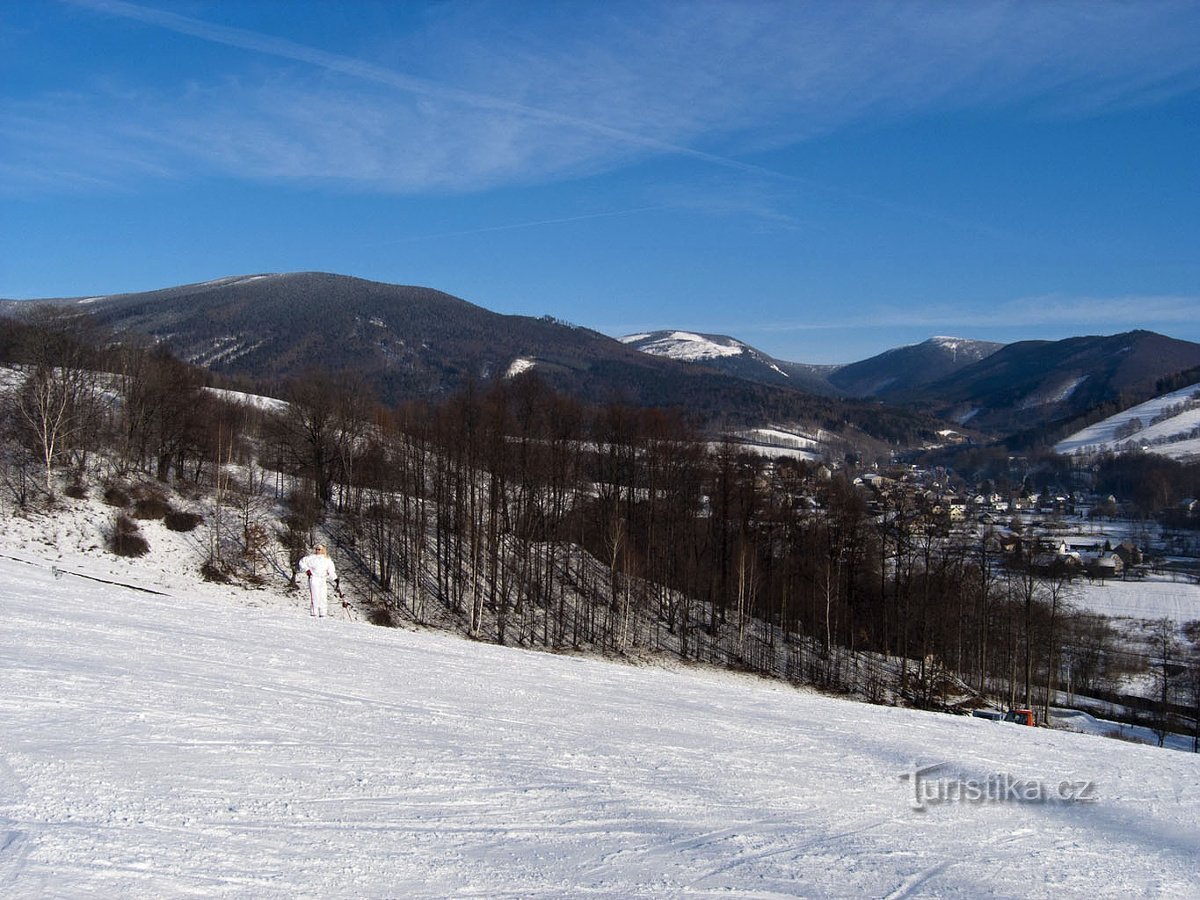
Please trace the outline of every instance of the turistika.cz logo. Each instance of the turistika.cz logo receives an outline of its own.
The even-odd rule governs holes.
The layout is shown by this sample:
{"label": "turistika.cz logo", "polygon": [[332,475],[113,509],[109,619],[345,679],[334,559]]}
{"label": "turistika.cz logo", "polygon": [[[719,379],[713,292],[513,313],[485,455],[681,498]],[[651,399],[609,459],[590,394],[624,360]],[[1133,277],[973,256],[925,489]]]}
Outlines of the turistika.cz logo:
{"label": "turistika.cz logo", "polygon": [[1007,773],[995,773],[984,778],[930,777],[937,770],[946,768],[949,764],[943,763],[920,767],[914,763],[908,771],[901,774],[900,779],[910,781],[910,802],[913,810],[924,811],[931,806],[955,803],[970,804],[1062,804],[1098,801],[1097,784],[1093,780],[1075,779],[1049,783],[1037,780],[1019,779]]}

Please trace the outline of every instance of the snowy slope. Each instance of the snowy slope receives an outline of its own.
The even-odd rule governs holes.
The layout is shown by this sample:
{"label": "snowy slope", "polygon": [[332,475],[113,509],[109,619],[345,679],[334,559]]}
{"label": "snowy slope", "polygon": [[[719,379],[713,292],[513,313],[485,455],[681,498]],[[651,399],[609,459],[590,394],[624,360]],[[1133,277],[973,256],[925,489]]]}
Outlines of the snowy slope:
{"label": "snowy slope", "polygon": [[285,401],[273,398],[226,389],[206,388],[210,392],[228,402],[237,403],[265,412],[274,413],[282,413],[288,410],[289,404]]}
{"label": "snowy slope", "polygon": [[741,341],[726,335],[704,334],[689,331],[675,330],[633,334],[618,338],[628,346],[645,354],[701,365],[719,370],[736,377],[764,384],[783,385],[827,396],[834,392],[826,377],[837,367],[808,365],[778,360]]}
{"label": "snowy slope", "polygon": [[1117,450],[1129,445],[1176,459],[1186,459],[1200,456],[1200,404],[1197,400],[1200,384],[1195,384],[1130,408],[1082,430],[1059,442],[1054,449],[1058,454],[1090,453]]}
{"label": "snowy slope", "polygon": [[[158,595],[54,573],[30,551],[0,545],[0,890],[4,897],[213,895],[248,897],[337,896],[487,897],[786,896],[1067,896],[1193,895],[1200,875],[1200,758],[1099,738],[849,702],[731,675],[634,667],[473,643],[439,634],[388,630],[337,620],[315,623],[295,609],[252,607],[203,594],[181,580]],[[1096,802],[945,803],[915,810],[912,783],[899,777],[915,764],[949,763],[928,779],[1014,777],[1039,785],[1094,781]]]}
{"label": "snowy slope", "polygon": [[620,338],[621,342],[634,345],[643,352],[674,359],[688,361],[708,360],[731,356],[739,356],[751,351],[748,345],[727,336],[705,335],[683,331],[670,331],[629,335]]}
{"label": "snowy slope", "polygon": [[[800,430],[777,427],[747,429],[730,434],[741,451],[760,455],[770,458],[786,457],[814,462],[819,461],[824,457],[828,448],[821,440],[821,431],[816,438]],[[720,444],[713,442],[709,447],[715,451]]]}

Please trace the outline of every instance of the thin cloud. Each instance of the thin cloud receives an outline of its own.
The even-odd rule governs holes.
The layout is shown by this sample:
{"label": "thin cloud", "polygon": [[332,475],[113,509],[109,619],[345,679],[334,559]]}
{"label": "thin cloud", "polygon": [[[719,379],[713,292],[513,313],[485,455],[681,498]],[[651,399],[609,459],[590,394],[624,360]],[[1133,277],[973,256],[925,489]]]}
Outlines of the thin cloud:
{"label": "thin cloud", "polygon": [[[73,6],[261,57],[304,64],[263,74],[260,65],[219,78],[200,72],[184,84],[132,85],[133,100],[101,86],[80,104],[53,97],[33,98],[25,110],[38,118],[16,133],[5,153],[80,171],[80,182],[119,180],[122,155],[131,179],[162,170],[177,178],[213,172],[248,178],[311,178],[386,192],[467,191],[588,176],[669,155],[742,175],[833,192],[850,199],[989,234],[989,226],[956,220],[835,185],[824,185],[745,161],[750,154],[803,142],[853,124],[1020,103],[1042,115],[1086,115],[1105,109],[1162,101],[1200,86],[1200,7],[1187,3],[1098,4],[1088,3],[672,3],[445,5],[423,19],[394,66],[121,0],[62,0]],[[45,148],[40,133],[59,125],[78,129],[76,145]],[[96,151],[126,142],[123,153]]]}
{"label": "thin cloud", "polygon": [[305,63],[330,71],[381,84],[407,93],[488,111],[504,113],[587,132],[622,143],[652,151],[690,157],[707,163],[761,175],[787,177],[765,168],[611,126],[599,121],[586,119],[418,78],[355,58],[325,51],[262,33],[212,23],[119,0],[62,0],[67,3],[126,18],[211,42]]}
{"label": "thin cloud", "polygon": [[1110,297],[1045,295],[1015,299],[979,308],[967,305],[903,308],[863,313],[833,320],[815,318],[746,326],[743,330],[748,333],[757,333],[904,328],[927,328],[936,331],[965,328],[1024,328],[1054,325],[1097,327],[1110,332],[1115,326],[1132,325],[1143,327],[1194,322],[1200,303],[1200,296],[1172,295],[1133,295]]}
{"label": "thin cloud", "polygon": [[616,217],[621,217],[650,212],[663,211],[672,207],[658,205],[569,216],[565,217],[542,219],[453,231],[410,236],[382,242],[375,246],[384,246],[507,231],[518,230]]}

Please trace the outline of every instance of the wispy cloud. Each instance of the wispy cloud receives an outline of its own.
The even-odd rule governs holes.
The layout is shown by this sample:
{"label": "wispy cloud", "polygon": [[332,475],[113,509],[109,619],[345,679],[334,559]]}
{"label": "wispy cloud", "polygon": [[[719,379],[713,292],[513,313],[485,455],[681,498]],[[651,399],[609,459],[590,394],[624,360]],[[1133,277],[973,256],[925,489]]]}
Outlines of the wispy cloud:
{"label": "wispy cloud", "polygon": [[504,97],[414,76],[357,58],[330,52],[263,33],[225,26],[119,0],[62,0],[70,3],[208,41],[307,64],[325,70],[387,87],[399,92],[459,107],[508,116],[591,135],[612,142],[652,152],[688,156],[707,163],[760,174],[777,175],[761,167],[675,143],[652,134],[623,128],[601,118],[589,118],[549,106],[533,105]]}
{"label": "wispy cloud", "polygon": [[970,303],[867,311],[832,319],[816,317],[809,319],[751,325],[744,328],[747,333],[758,333],[907,328],[927,328],[932,333],[955,329],[1015,329],[1047,326],[1096,328],[1106,333],[1126,327],[1155,327],[1194,322],[1200,305],[1200,296],[1174,295],[1072,296],[1051,294],[986,304]]}
{"label": "wispy cloud", "polygon": [[562,217],[514,222],[461,230],[416,235],[380,242],[379,246],[390,245],[501,232],[575,223],[594,220],[628,216],[651,212],[663,211],[672,207],[658,205],[598,212]]}
{"label": "wispy cloud", "polygon": [[[777,180],[779,173],[746,162],[747,154],[804,140],[853,124],[985,106],[1032,104],[1043,115],[1084,114],[1124,105],[1157,102],[1200,86],[1200,8],[1193,3],[1096,4],[1091,2],[929,4],[745,2],[579,5],[461,3],[437,8],[394,54],[378,44],[358,56],[121,0],[63,0],[111,20],[138,23],[210,45],[246,51],[246,67],[214,77],[181,54],[178,83],[140,84],[132,71],[120,91],[94,85],[83,98],[29,97],[19,110],[0,113],[0,129],[12,137],[0,163],[35,177],[39,160],[85,184],[162,173],[183,176],[213,171],[248,178],[314,178],[390,192],[455,191],[540,182],[596,173],[667,155],[718,169]],[[53,135],[68,128],[77,134],[73,146]]]}

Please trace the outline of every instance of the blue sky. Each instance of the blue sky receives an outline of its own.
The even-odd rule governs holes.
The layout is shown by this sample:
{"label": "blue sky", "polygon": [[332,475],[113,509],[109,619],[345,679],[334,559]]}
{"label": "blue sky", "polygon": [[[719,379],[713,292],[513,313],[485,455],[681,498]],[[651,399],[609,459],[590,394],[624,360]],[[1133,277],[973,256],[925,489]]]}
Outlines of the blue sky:
{"label": "blue sky", "polygon": [[144,290],[236,274],[317,269],[441,289],[500,312],[558,317],[614,335],[664,328],[731,334],[785,360],[844,363],[937,334],[1003,341],[1149,329],[1200,342],[1200,3],[1175,3],[539,2],[347,3],[72,0],[16,0],[0,8],[0,297],[27,298]]}

